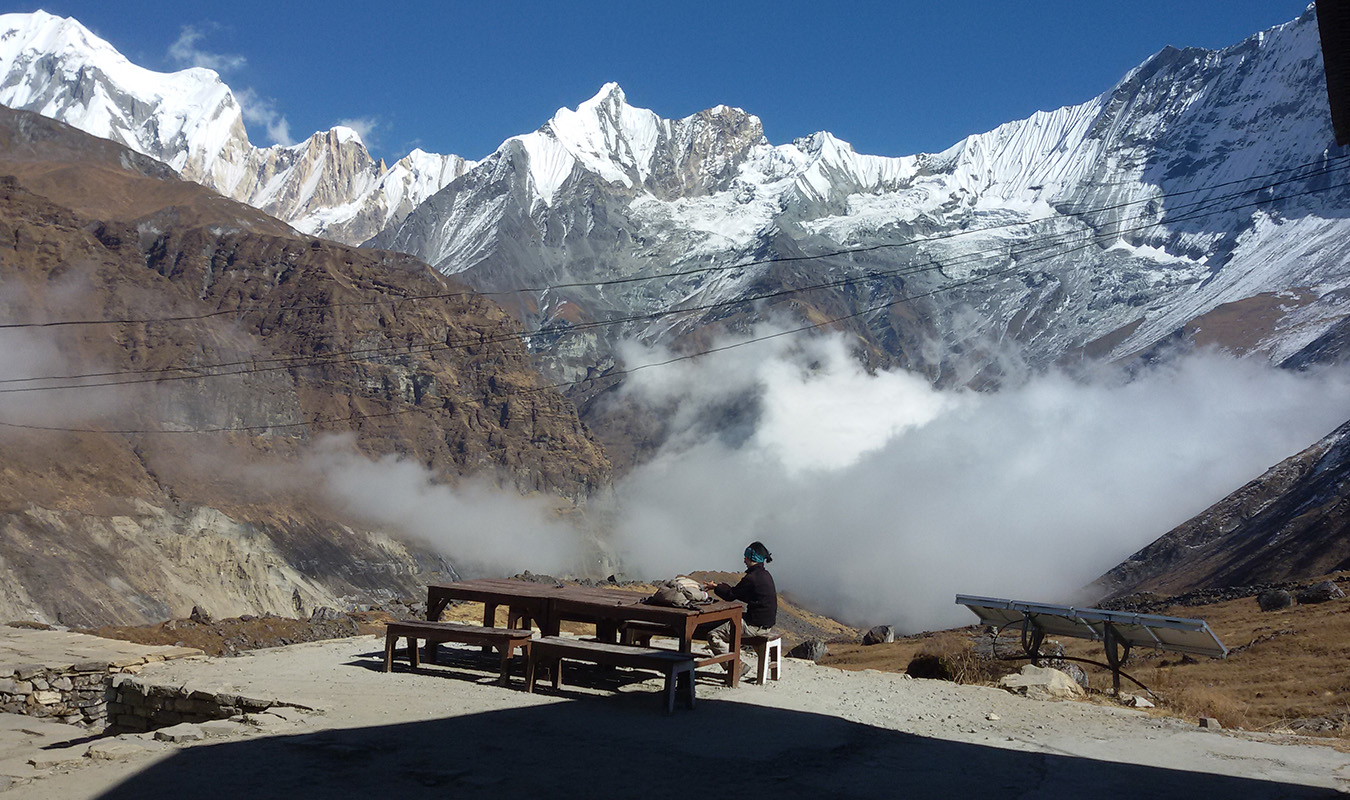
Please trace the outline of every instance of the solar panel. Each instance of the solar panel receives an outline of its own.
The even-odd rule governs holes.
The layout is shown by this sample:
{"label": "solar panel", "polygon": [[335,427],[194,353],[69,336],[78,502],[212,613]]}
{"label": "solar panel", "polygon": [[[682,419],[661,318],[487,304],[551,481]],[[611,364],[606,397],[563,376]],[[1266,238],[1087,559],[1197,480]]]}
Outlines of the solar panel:
{"label": "solar panel", "polygon": [[1025,624],[1048,635],[1106,641],[1108,627],[1114,638],[1129,647],[1138,646],[1219,658],[1227,657],[1228,651],[1203,619],[1197,619],[1073,607],[973,596],[957,595],[956,602],[967,607],[979,617],[982,623],[999,629]]}

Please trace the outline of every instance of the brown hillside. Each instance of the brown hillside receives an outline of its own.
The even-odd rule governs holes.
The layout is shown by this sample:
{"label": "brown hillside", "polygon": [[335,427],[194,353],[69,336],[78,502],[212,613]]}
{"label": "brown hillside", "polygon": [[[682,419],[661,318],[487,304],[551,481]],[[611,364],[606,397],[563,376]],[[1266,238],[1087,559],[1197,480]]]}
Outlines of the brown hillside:
{"label": "brown hillside", "polygon": [[1109,599],[1146,591],[1171,595],[1204,588],[1261,584],[1304,579],[1336,570],[1350,569],[1350,421],[1314,445],[1271,468],[1266,473],[1128,558],[1094,583],[1092,593]]}
{"label": "brown hillside", "polygon": [[[138,623],[183,615],[204,596],[219,604],[214,613],[291,613],[354,595],[414,594],[445,565],[437,556],[341,517],[292,481],[258,481],[257,474],[287,476],[292,459],[320,433],[347,433],[367,456],[403,455],[448,482],[483,472],[510,486],[576,500],[607,480],[608,462],[567,401],[534,373],[509,317],[496,304],[453,283],[408,256],[345,247],[300,236],[276,220],[164,173],[162,165],[34,115],[0,110],[0,321],[34,326],[7,331],[2,389],[28,389],[37,384],[12,382],[33,375],[90,375],[81,389],[0,393],[0,575],[0,611],[73,624]],[[128,319],[114,324],[49,326],[46,322]]]}

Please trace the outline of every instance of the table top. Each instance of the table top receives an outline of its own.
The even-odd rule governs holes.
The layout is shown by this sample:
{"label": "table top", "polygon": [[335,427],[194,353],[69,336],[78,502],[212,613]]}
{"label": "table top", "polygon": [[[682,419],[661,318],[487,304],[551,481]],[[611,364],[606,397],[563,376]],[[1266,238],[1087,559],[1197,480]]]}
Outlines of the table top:
{"label": "table top", "polygon": [[700,605],[693,609],[642,604],[647,595],[642,593],[603,587],[591,587],[538,583],[505,579],[473,579],[447,584],[430,585],[429,592],[457,599],[484,600],[505,603],[522,600],[529,601],[553,600],[567,606],[628,608],[639,607],[644,610],[658,610],[662,615],[689,616],[725,611],[740,605],[736,602],[720,600]]}

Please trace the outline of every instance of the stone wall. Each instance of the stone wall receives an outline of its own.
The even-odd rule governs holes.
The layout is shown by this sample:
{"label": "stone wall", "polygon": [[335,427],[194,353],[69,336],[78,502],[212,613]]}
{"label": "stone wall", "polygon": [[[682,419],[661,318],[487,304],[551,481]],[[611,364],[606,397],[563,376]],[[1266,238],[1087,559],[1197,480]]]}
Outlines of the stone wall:
{"label": "stone wall", "polygon": [[85,727],[98,732],[144,732],[183,723],[227,719],[282,706],[296,708],[301,707],[273,700],[243,697],[231,693],[149,683],[135,677],[143,662],[138,659],[134,665],[94,661],[59,667],[29,665],[0,669],[0,712],[22,714]]}
{"label": "stone wall", "polygon": [[100,730],[104,728],[108,719],[108,690],[110,676],[123,668],[107,662],[85,662],[66,667],[50,667],[39,665],[26,665],[0,670],[0,711],[47,718]]}
{"label": "stone wall", "polygon": [[143,732],[185,723],[196,723],[232,718],[281,706],[301,708],[295,705],[268,699],[249,698],[226,692],[220,692],[183,686],[170,686],[148,683],[128,674],[112,676],[108,692],[109,700],[107,705],[108,727],[111,732]]}

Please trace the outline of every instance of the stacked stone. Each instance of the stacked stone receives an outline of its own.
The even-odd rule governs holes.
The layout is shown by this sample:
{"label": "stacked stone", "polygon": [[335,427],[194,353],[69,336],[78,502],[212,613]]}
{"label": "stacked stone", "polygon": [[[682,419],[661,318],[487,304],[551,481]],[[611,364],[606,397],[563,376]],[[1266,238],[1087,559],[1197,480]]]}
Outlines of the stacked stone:
{"label": "stacked stone", "polygon": [[229,693],[144,683],[130,675],[118,675],[113,678],[112,698],[107,707],[111,729],[121,732],[143,732],[183,723],[195,723],[232,718],[243,714],[261,712],[278,704],[274,701],[249,698]]}
{"label": "stacked stone", "polygon": [[96,729],[103,728],[108,718],[107,679],[112,666],[105,662],[85,662],[65,667],[54,668],[41,665],[23,665],[0,671],[0,711],[54,719],[65,723],[82,725]]}

